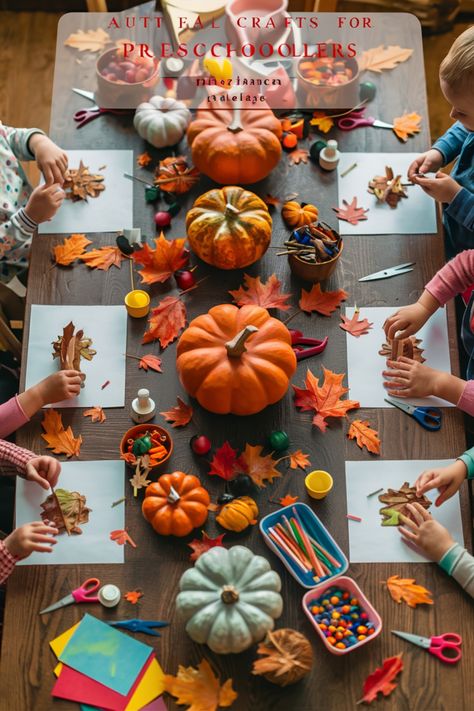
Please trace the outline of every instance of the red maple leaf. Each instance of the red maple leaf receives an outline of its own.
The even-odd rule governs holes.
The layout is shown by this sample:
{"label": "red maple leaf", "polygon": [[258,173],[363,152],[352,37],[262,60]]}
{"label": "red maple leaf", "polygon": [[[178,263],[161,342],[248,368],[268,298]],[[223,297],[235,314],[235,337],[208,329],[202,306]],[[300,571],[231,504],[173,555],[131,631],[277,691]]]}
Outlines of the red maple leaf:
{"label": "red maple leaf", "polygon": [[193,415],[193,409],[190,405],[186,403],[178,396],[177,399],[178,405],[172,408],[168,411],[163,411],[159,413],[169,422],[173,422],[172,427],[178,427],[187,425],[190,421]]}
{"label": "red maple leaf", "polygon": [[308,369],[305,381],[306,387],[304,390],[293,385],[295,393],[295,405],[304,411],[311,410],[316,411],[311,424],[324,432],[327,428],[326,417],[345,417],[348,410],[354,409],[360,406],[359,402],[350,400],[342,400],[341,396],[348,392],[348,388],[343,387],[342,382],[346,374],[337,374],[323,367],[324,381],[320,387],[318,378]]}
{"label": "red maple leaf", "polygon": [[202,539],[195,538],[187,545],[194,551],[190,556],[190,560],[194,562],[204,553],[214,547],[223,547],[223,538],[225,535],[225,533],[220,535],[215,538],[210,538],[204,530],[202,533]]}
{"label": "red maple leaf", "polygon": [[244,273],[244,285],[237,290],[229,291],[235,303],[239,306],[250,304],[258,305],[264,308],[278,308],[282,310],[287,310],[291,307],[285,302],[290,298],[291,294],[281,294],[281,283],[278,279],[275,274],[270,275],[266,283],[262,283],[260,277],[252,277]]}
{"label": "red maple leaf", "polygon": [[373,325],[373,323],[369,323],[367,319],[359,319],[360,310],[356,307],[353,315],[351,319],[341,314],[341,319],[343,323],[339,324],[340,328],[346,331],[357,338],[363,335],[366,335]]}
{"label": "red maple leaf", "polygon": [[137,263],[143,265],[143,269],[139,271],[143,283],[153,284],[153,283],[166,281],[174,272],[178,270],[186,264],[187,260],[184,246],[185,242],[185,238],[171,240],[167,240],[162,231],[160,236],[154,240],[156,247],[152,250],[146,242],[142,249],[135,251],[132,255],[133,260]]}
{"label": "red maple leaf", "polygon": [[215,475],[227,480],[231,480],[242,467],[242,463],[235,450],[231,446],[227,440],[215,453],[210,466],[209,475]]}
{"label": "red maple leaf", "polygon": [[403,669],[402,654],[385,659],[382,666],[378,668],[368,676],[364,683],[363,690],[363,696],[360,701],[370,703],[377,698],[378,692],[381,692],[385,697],[390,695],[397,685],[394,681],[396,677]]}
{"label": "red maple leaf", "polygon": [[327,292],[322,291],[319,283],[313,286],[309,292],[302,289],[302,293],[299,302],[299,306],[301,310],[309,313],[315,311],[323,315],[328,316],[348,297],[348,293],[344,289],[339,289],[335,291]]}
{"label": "red maple leaf", "polygon": [[342,202],[344,207],[335,207],[331,208],[336,212],[338,219],[346,221],[353,225],[357,225],[359,221],[367,220],[366,214],[369,210],[362,207],[357,206],[357,197],[354,197],[350,203],[343,199]]}
{"label": "red maple leaf", "polygon": [[160,302],[156,308],[152,309],[149,321],[150,325],[143,338],[142,343],[148,343],[158,339],[163,350],[170,343],[176,339],[180,331],[185,327],[186,321],[186,309],[180,297],[167,296]]}

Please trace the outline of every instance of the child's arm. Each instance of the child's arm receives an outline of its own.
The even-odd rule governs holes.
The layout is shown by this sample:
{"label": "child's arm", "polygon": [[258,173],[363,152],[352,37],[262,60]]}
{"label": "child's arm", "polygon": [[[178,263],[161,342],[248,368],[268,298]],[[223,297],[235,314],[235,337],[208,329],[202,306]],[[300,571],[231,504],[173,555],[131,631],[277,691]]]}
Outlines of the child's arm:
{"label": "child's arm", "polygon": [[[61,469],[60,462],[54,458],[49,456],[39,456],[28,450],[17,446],[12,443],[0,439],[0,461],[12,465],[16,468],[16,473],[28,480],[35,482],[43,488],[47,490],[56,485],[58,480]],[[6,470],[1,473],[11,473]]]}
{"label": "child's arm", "polygon": [[46,137],[43,131],[38,128],[16,128],[0,124],[0,134],[3,134],[9,145],[12,152],[19,161],[30,161],[35,159],[35,155],[30,144],[30,140],[35,135]]}
{"label": "child's arm", "polygon": [[48,522],[37,521],[32,523],[26,524],[16,529],[2,541],[0,541],[0,584],[4,582],[9,576],[18,560],[27,557],[34,551],[52,553],[52,548],[57,542],[53,536],[58,535],[58,529]]}
{"label": "child's arm", "polygon": [[462,187],[457,193],[446,209],[445,212],[462,225],[468,230],[474,232],[474,193]]}
{"label": "child's arm", "polygon": [[444,159],[443,165],[447,165],[453,161],[458,156],[465,141],[469,134],[469,131],[459,122],[455,122],[446,132],[443,136],[442,136],[434,143],[432,148],[438,150],[442,155]]}

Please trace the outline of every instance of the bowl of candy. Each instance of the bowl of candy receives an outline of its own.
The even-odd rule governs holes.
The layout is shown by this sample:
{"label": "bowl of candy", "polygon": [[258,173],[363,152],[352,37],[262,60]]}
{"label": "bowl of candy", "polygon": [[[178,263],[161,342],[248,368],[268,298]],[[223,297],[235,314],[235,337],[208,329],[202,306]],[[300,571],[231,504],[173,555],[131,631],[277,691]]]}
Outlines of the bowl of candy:
{"label": "bowl of candy", "polygon": [[314,222],[298,228],[292,232],[289,240],[285,242],[285,248],[287,252],[290,269],[294,274],[305,281],[317,283],[328,279],[334,271],[343,250],[343,242],[339,233],[323,222]]}
{"label": "bowl of candy", "polygon": [[[306,108],[323,109],[351,109],[359,103],[359,67],[356,59],[351,57],[329,57],[319,57],[303,58],[298,62],[297,69],[298,85],[300,89],[306,96]],[[329,48],[333,45],[328,45],[328,54],[330,54]]]}
{"label": "bowl of candy", "polygon": [[100,106],[107,108],[132,109],[142,102],[147,100],[153,92],[153,88],[159,82],[159,62],[156,58],[139,56],[136,50],[126,57],[124,55],[124,49],[115,47],[104,52],[97,60],[96,67],[97,84],[98,90],[96,98]]}
{"label": "bowl of candy", "polygon": [[122,438],[120,445],[120,451],[121,459],[125,460],[129,466],[134,467],[141,466],[145,468],[153,469],[165,463],[171,455],[173,450],[173,442],[169,433],[163,428],[157,425],[148,423],[137,425],[126,431]]}

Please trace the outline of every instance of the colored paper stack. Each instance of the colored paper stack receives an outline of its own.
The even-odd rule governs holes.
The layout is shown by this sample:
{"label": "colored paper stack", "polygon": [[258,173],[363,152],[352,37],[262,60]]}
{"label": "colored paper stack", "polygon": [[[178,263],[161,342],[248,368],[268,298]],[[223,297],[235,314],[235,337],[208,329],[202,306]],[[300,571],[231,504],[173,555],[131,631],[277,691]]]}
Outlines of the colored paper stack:
{"label": "colored paper stack", "polygon": [[134,639],[86,613],[81,621],[53,640],[50,645],[59,662],[54,671],[57,679],[52,691],[52,696],[78,702],[81,706],[82,711],[166,711],[166,706],[160,696],[163,691],[163,672],[155,656],[153,648]]}

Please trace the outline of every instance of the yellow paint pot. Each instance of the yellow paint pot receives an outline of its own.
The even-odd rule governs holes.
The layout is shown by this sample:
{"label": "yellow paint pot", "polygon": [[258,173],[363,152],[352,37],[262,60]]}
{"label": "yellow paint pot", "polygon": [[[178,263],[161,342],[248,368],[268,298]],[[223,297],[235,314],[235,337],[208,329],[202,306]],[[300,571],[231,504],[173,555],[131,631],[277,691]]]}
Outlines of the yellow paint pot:
{"label": "yellow paint pot", "polygon": [[128,315],[134,318],[140,318],[145,316],[149,313],[150,307],[150,297],[148,293],[142,290],[133,290],[126,295],[124,300]]}
{"label": "yellow paint pot", "polygon": [[323,499],[331,490],[333,486],[333,479],[328,472],[321,470],[314,470],[305,477],[305,484],[308,495],[315,499]]}

